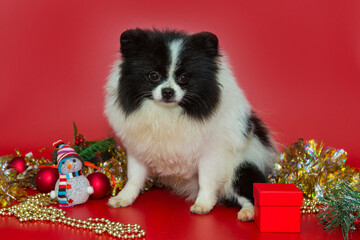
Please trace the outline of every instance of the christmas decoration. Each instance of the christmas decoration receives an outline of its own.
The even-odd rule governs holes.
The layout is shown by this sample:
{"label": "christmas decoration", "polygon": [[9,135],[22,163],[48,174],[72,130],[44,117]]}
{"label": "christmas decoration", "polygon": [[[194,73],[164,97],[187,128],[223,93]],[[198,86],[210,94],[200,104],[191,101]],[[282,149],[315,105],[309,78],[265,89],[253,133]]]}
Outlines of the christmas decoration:
{"label": "christmas decoration", "polygon": [[82,158],[85,161],[89,161],[93,163],[100,161],[106,160],[112,157],[108,152],[111,148],[112,149],[116,148],[117,143],[116,142],[113,138],[111,138],[99,140],[88,141],[82,134],[78,134],[78,132],[77,127],[75,123],[73,123],[74,131],[74,139],[72,147]]}
{"label": "christmas decoration", "polygon": [[[83,135],[78,133],[77,125],[73,122],[74,132],[74,138],[72,147],[85,161],[85,167],[83,170],[84,175],[88,175],[96,171],[104,173],[111,181],[112,188],[111,195],[114,196],[121,190],[122,190],[127,180],[126,171],[127,173],[127,158],[125,152],[121,146],[117,147],[116,141],[112,138],[105,139],[99,140],[88,141]],[[152,184],[147,182],[147,189],[150,189]]]}
{"label": "christmas decoration", "polygon": [[[304,192],[304,201],[300,211],[306,214],[319,212],[320,206],[326,215],[320,215],[321,222],[326,225],[325,230],[331,230],[340,226],[344,234],[344,238],[348,239],[348,233],[360,228],[359,194],[359,172],[345,164],[346,160],[346,153],[343,149],[324,148],[324,142],[318,142],[314,140],[306,141],[299,139],[298,143],[285,147],[280,156],[280,161],[275,164],[276,172],[270,178],[271,183],[293,183]],[[78,220],[66,218],[63,210],[46,206],[52,202],[47,195],[43,194],[26,198],[25,202],[11,207],[7,207],[16,200],[27,195],[23,188],[35,188],[37,173],[53,165],[50,160],[43,158],[34,158],[30,152],[23,157],[16,149],[16,155],[0,156],[0,204],[4,208],[0,210],[0,215],[8,216],[12,215],[18,217],[20,221],[48,221],[65,224],[74,227],[94,230],[97,234],[109,234],[116,237],[129,238],[145,234],[137,224],[133,225],[129,228],[125,225],[118,223],[113,223],[107,220],[99,219]],[[89,176],[94,173],[105,175],[111,181],[111,193],[114,197],[124,186],[126,182],[127,162],[126,154],[123,148],[117,144],[113,138],[89,141],[81,134],[78,134],[76,125],[74,123],[74,138],[71,147],[76,150],[77,154],[85,160],[83,171],[84,176]],[[17,171],[15,166],[9,166],[11,161],[18,158],[25,160],[25,171]],[[155,186],[159,186],[155,179],[148,179],[145,186],[144,190],[148,190]],[[346,187],[333,186],[330,181],[346,181]],[[96,189],[104,195],[107,191],[108,182]],[[15,160],[20,162],[24,166],[22,160]],[[101,182],[107,181],[95,178]],[[27,206],[32,205],[32,210]],[[98,198],[94,194],[94,200]],[[68,165],[64,162],[63,167]],[[54,213],[52,218],[50,212]],[[273,217],[279,215],[274,213]],[[259,204],[259,208],[264,207]],[[277,208],[282,206],[272,206]]]}
{"label": "christmas decoration", "polygon": [[26,196],[26,193],[22,188],[16,181],[18,176],[19,175],[15,169],[11,168],[7,168],[8,164],[14,157],[13,155],[8,155],[0,157],[0,205],[1,207],[5,207],[10,205],[12,200],[15,200],[23,196]]}
{"label": "christmas decoration", "polygon": [[93,188],[94,189],[94,193],[90,195],[90,198],[93,199],[100,199],[105,197],[109,195],[111,188],[110,182],[107,176],[104,174],[100,172],[94,172],[87,176],[88,179],[90,184]]}
{"label": "christmas decoration", "polygon": [[59,140],[52,145],[58,149],[57,154],[58,170],[60,174],[59,179],[56,183],[55,190],[51,192],[51,197],[53,198],[57,197],[59,202],[59,207],[71,207],[75,205],[81,204],[87,201],[89,197],[94,191],[86,177],[82,174],[83,162],[80,156],[75,152],[73,148],[63,143],[63,141]]}
{"label": "christmas decoration", "polygon": [[341,227],[344,239],[349,239],[349,232],[352,231],[359,230],[360,228],[359,224],[360,214],[360,184],[353,186],[345,181],[341,181],[336,183],[332,182],[326,190],[324,196],[320,199],[325,204],[323,208],[325,212],[319,214],[319,218],[321,223],[325,225],[325,230],[330,231],[337,227]]}
{"label": "christmas decoration", "polygon": [[36,181],[36,176],[40,169],[39,170],[38,166],[29,166],[26,171],[22,172],[22,173],[17,175],[17,179],[14,182],[18,183],[20,187],[30,189],[37,190]]}
{"label": "christmas decoration", "polygon": [[59,178],[59,174],[57,169],[55,168],[50,167],[46,167],[41,169],[40,169],[36,175],[35,181],[36,183],[37,190],[44,193],[47,193],[54,189],[57,181]]}
{"label": "christmas decoration", "polygon": [[110,155],[110,158],[100,158],[94,163],[89,162],[85,162],[85,167],[83,170],[84,175],[88,175],[96,171],[104,173],[111,181],[112,189],[111,193],[114,197],[120,190],[122,190],[127,180],[127,175],[126,177],[127,169],[127,160],[125,152],[120,148],[112,148],[108,149],[105,155]]}
{"label": "christmas decoration", "polygon": [[[111,157],[112,156],[108,154],[104,155],[109,149],[117,147],[116,146],[116,141],[112,138],[108,138],[110,139],[105,139],[98,142],[92,142],[90,143],[86,142],[85,148],[80,150],[79,154],[84,160],[88,161],[93,162],[97,160],[101,160],[105,159],[105,160]],[[94,157],[98,154],[97,158]],[[98,153],[103,153],[102,155]]]}
{"label": "christmas decoration", "polygon": [[304,198],[303,201],[303,206],[301,208],[301,213],[304,214],[312,214],[319,213],[320,210],[318,206],[323,203],[320,201],[316,199],[312,200]]}
{"label": "christmas decoration", "polygon": [[16,170],[18,174],[19,173],[20,173],[26,170],[28,166],[27,165],[24,158],[25,157],[17,156],[13,158],[8,164],[8,168],[12,168]]}
{"label": "christmas decoration", "polygon": [[[79,228],[91,230],[98,234],[106,234],[123,239],[140,238],[145,237],[145,231],[141,230],[140,226],[136,224],[132,225],[129,224],[125,225],[120,223],[112,222],[106,219],[97,219],[79,220],[65,217],[65,211],[52,207],[46,205],[58,203],[49,199],[49,194],[40,194],[21,199],[28,194],[22,188],[31,188],[36,189],[36,179],[37,173],[44,169],[54,167],[52,161],[44,158],[34,158],[31,152],[26,154],[24,158],[26,165],[29,166],[25,171],[18,173],[14,168],[8,168],[8,163],[17,156],[21,156],[20,152],[16,150],[17,155],[10,155],[0,156],[0,201],[2,208],[0,211],[0,215],[5,216],[14,216],[18,218],[20,222],[35,221],[47,221]],[[83,171],[86,176],[96,171],[111,180],[112,195],[116,195],[124,186],[126,182],[126,172],[127,160],[126,155],[122,147],[118,146],[113,138],[99,140],[89,141],[82,135],[77,133],[76,125],[74,124],[75,131],[73,147],[77,149],[80,157],[84,156],[86,160]],[[146,190],[150,189],[156,182],[151,178],[146,185]],[[108,192],[106,189],[107,184],[104,184],[104,188],[98,188],[99,192],[103,193]],[[9,207],[15,200],[22,202],[21,204]],[[67,167],[68,163],[66,161],[59,165]],[[42,185],[46,185],[44,181],[41,181]],[[40,152],[45,150],[41,148]],[[45,175],[50,174],[48,171]]]}
{"label": "christmas decoration", "polygon": [[0,216],[15,216],[21,223],[30,222],[46,222],[68,226],[75,228],[93,231],[97,234],[102,235],[106,235],[118,238],[125,239],[143,238],[146,234],[144,230],[142,230],[140,226],[136,224],[125,224],[110,221],[104,218],[98,219],[98,218],[83,220],[67,217],[66,216],[66,211],[47,205],[55,203],[50,199],[49,194],[42,193],[34,196],[30,196],[25,199],[22,199],[20,204],[5,208],[0,209]]}
{"label": "christmas decoration", "polygon": [[20,157],[25,160],[26,165],[29,166],[25,171],[19,173],[13,168],[8,168],[9,163],[17,157],[23,156],[18,150],[14,150],[16,151],[16,155],[5,155],[0,157],[0,203],[2,207],[9,206],[12,200],[16,200],[21,197],[26,196],[26,191],[23,190],[23,188],[30,188],[35,189],[35,176],[39,170],[38,167],[42,166],[43,167],[52,163],[48,160],[43,158],[34,158],[33,154],[31,153],[26,154],[25,157]]}
{"label": "christmas decoration", "polygon": [[298,142],[289,146],[285,147],[280,156],[280,161],[275,164],[275,174],[270,177],[271,182],[276,183],[293,183],[301,190],[302,190],[306,199],[315,200],[319,200],[328,187],[330,182],[343,180],[348,182],[352,187],[360,182],[360,173],[353,168],[345,164],[347,157],[347,153],[342,149],[324,148],[324,141],[320,142],[320,143],[314,140],[305,141],[300,138]]}
{"label": "christmas decoration", "polygon": [[[125,152],[121,146],[117,146],[116,142],[113,138],[98,140],[88,141],[82,134],[78,134],[75,122],[74,125],[74,145],[77,139],[80,144],[71,146],[80,152],[79,156],[83,157],[89,161],[84,162],[83,174],[86,176],[96,171],[101,172],[107,176],[110,180],[112,189],[111,191],[111,195],[115,196],[124,186],[127,180],[126,171],[127,173],[127,160]],[[43,158],[34,158],[31,152],[22,157],[28,167],[25,171],[18,173],[14,168],[8,168],[8,163],[16,157],[22,156],[18,150],[16,150],[16,155],[6,155],[0,157],[0,204],[3,206],[8,206],[11,204],[11,200],[15,200],[27,194],[22,188],[28,188],[37,189],[36,184],[36,175],[41,168],[49,167],[53,167],[53,163],[51,160]],[[152,186],[156,184],[155,179],[148,179],[144,188],[146,191],[150,190]],[[44,150],[52,150],[43,148],[40,152]],[[44,182],[38,184],[44,185]]]}
{"label": "christmas decoration", "polygon": [[255,210],[254,220],[256,224],[261,232],[300,232],[300,207],[302,204],[302,193],[294,184],[282,184],[260,183],[253,183],[253,194],[255,202],[254,206]]}

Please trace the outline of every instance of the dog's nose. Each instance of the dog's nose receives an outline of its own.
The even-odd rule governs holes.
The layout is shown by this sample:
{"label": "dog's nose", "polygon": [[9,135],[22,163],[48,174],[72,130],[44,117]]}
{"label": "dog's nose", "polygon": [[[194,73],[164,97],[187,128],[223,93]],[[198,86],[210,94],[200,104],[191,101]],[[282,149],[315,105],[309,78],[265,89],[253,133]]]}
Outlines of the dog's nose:
{"label": "dog's nose", "polygon": [[174,89],[172,88],[167,87],[162,89],[162,94],[163,98],[168,99],[172,98],[174,95]]}

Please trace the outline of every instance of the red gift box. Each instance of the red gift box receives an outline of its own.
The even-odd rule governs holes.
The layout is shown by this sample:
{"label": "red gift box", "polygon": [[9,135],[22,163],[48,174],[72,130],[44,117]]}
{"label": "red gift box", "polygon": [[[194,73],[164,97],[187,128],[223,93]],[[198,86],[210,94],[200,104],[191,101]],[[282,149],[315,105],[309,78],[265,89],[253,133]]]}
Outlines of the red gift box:
{"label": "red gift box", "polygon": [[302,192],[294,184],[282,184],[260,183],[253,183],[253,194],[255,202],[255,213],[254,220],[261,232],[300,232],[300,220],[301,212],[300,208],[302,205]]}

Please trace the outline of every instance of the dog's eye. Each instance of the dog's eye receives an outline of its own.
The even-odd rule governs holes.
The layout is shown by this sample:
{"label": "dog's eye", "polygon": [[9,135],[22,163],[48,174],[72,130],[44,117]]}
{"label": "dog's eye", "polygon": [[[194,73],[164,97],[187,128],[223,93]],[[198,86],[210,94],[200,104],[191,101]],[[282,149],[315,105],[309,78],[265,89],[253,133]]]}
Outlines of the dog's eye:
{"label": "dog's eye", "polygon": [[190,79],[189,75],[185,74],[182,74],[179,78],[178,80],[179,84],[184,84],[188,83]]}
{"label": "dog's eye", "polygon": [[148,76],[151,81],[154,82],[158,82],[160,79],[160,74],[158,72],[154,71],[150,72]]}

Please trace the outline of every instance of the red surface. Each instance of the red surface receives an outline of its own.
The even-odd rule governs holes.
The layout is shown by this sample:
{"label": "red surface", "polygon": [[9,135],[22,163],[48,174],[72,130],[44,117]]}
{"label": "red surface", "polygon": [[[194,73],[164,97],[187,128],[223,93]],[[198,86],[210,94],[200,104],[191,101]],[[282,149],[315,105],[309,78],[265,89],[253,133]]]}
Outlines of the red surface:
{"label": "red surface", "polygon": [[[220,206],[216,206],[208,215],[199,215],[191,214],[189,210],[192,203],[185,200],[162,189],[154,189],[140,196],[131,207],[114,209],[106,206],[106,199],[98,200],[90,200],[84,204],[76,206],[70,209],[65,209],[68,216],[86,220],[88,217],[97,218],[106,218],[112,221],[118,221],[123,223],[140,224],[147,234],[146,240],[188,240],[196,239],[217,240],[221,239],[232,240],[236,240],[240,239],[247,240],[323,240],[327,239],[338,240],[343,240],[340,230],[336,230],[330,234],[324,230],[322,226],[318,224],[315,215],[301,215],[301,229],[300,233],[261,233],[254,222],[241,222],[236,219],[237,215],[238,209]],[[90,240],[95,239],[116,239],[104,235],[101,237],[89,231],[79,230],[64,226],[47,223],[20,223],[13,217],[0,217],[0,225],[1,239],[11,239],[15,240],[20,239],[34,240],[47,239],[73,240],[84,239]],[[359,236],[357,231],[357,235],[353,234],[354,240]]]}
{"label": "red surface", "polygon": [[72,136],[72,121],[77,122],[80,131],[90,139],[105,137],[112,133],[103,115],[104,92],[103,87],[110,65],[118,54],[120,33],[128,28],[137,27],[177,28],[195,32],[205,30],[214,32],[219,36],[221,48],[228,54],[236,75],[248,98],[260,115],[274,132],[280,146],[296,142],[298,138],[326,140],[326,145],[347,150],[349,154],[349,163],[360,167],[360,149],[358,145],[360,114],[358,90],[360,86],[360,1],[342,1],[314,0],[291,1],[287,0],[271,1],[226,0],[222,1],[189,0],[175,1],[148,0],[126,1],[111,0],[107,1],[19,0],[1,0],[0,5],[0,27],[1,31],[0,46],[0,154],[14,153],[14,148],[19,148],[23,154],[32,151],[36,154],[38,149],[51,146],[52,141],[61,138],[69,142]]}
{"label": "red surface", "polygon": [[253,195],[256,202],[261,206],[302,206],[302,191],[297,188],[294,184],[286,184],[280,183],[276,184],[268,183],[253,183]]}

